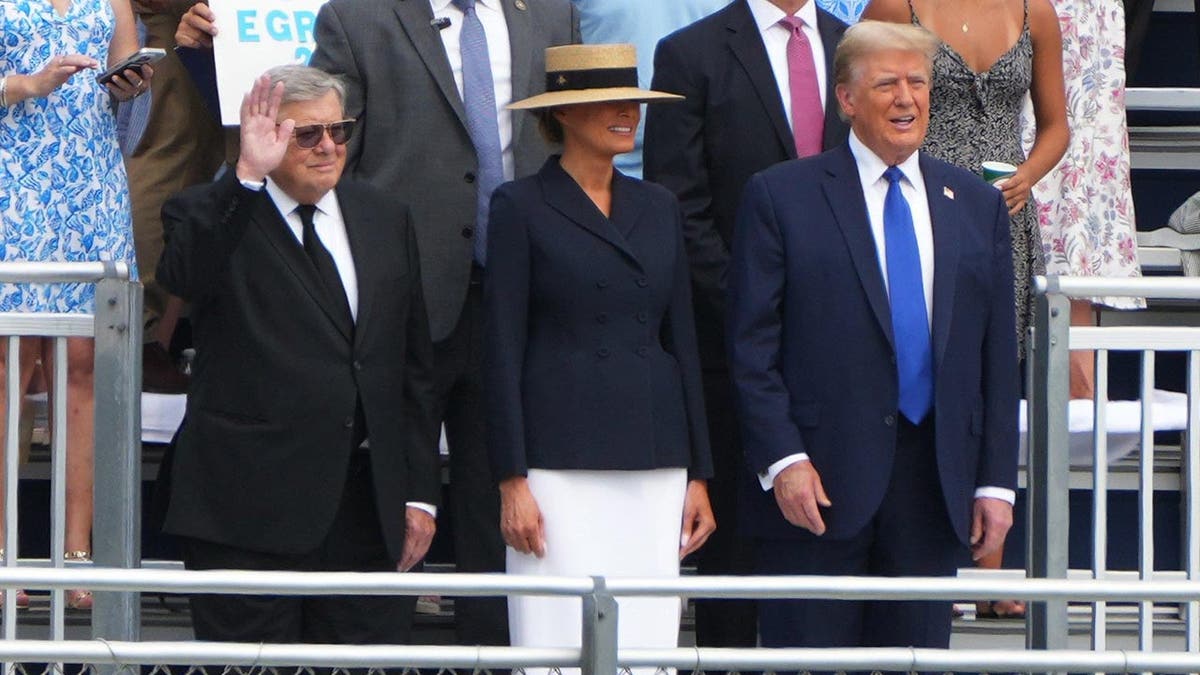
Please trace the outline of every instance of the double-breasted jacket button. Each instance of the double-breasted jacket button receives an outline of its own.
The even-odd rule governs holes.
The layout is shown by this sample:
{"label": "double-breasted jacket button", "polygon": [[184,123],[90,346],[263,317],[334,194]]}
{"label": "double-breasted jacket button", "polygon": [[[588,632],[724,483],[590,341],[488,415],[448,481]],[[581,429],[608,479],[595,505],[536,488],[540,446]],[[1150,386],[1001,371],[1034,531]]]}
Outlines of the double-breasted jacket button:
{"label": "double-breasted jacket button", "polygon": [[353,428],[354,424],[354,417],[348,417],[343,420],[343,427],[348,429]]}
{"label": "double-breasted jacket button", "polygon": [[608,315],[603,312],[596,315],[596,321],[601,324],[606,323],[608,319]]}
{"label": "double-breasted jacket button", "polygon": [[610,350],[603,347],[597,350],[596,355],[600,358],[607,358],[610,354]]}
{"label": "double-breasted jacket button", "polygon": [[609,282],[605,279],[601,279],[596,282],[596,287],[599,289],[605,289],[609,286]]}
{"label": "double-breasted jacket button", "polygon": [[894,427],[896,423],[896,416],[893,414],[887,414],[883,419],[884,424],[889,427]]}
{"label": "double-breasted jacket button", "polygon": [[469,239],[473,236],[473,228],[469,226],[462,227],[461,233],[462,237]]}
{"label": "double-breasted jacket button", "polygon": [[648,285],[648,281],[645,277],[640,277],[635,280],[635,282],[638,287],[644,288]]}
{"label": "double-breasted jacket button", "polygon": [[639,311],[636,316],[637,320],[641,323],[646,323],[648,316],[646,311]]}
{"label": "double-breasted jacket button", "polygon": [[360,361],[356,360],[352,362],[352,366],[355,371],[362,371],[363,369],[363,365]]}
{"label": "double-breasted jacket button", "polygon": [[646,357],[649,353],[649,349],[645,346],[641,346],[636,349],[637,354],[642,357]]}
{"label": "double-breasted jacket button", "polygon": [[464,174],[464,181],[469,184],[474,183],[476,179],[476,173],[469,171]]}

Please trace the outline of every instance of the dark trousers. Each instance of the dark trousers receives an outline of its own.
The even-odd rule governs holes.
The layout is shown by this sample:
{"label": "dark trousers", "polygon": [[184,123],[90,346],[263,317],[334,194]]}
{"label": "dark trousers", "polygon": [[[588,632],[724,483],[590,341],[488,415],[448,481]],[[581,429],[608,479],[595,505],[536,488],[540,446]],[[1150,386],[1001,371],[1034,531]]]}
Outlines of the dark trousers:
{"label": "dark trousers", "polygon": [[[918,428],[901,421],[896,456],[888,491],[875,517],[860,533],[847,540],[835,541],[809,536],[794,540],[760,540],[757,549],[758,572],[768,575],[811,574],[869,576],[952,576],[965,551],[953,530],[943,500],[934,453],[932,420],[928,419]],[[763,647],[948,647],[951,627],[951,602],[891,601],[772,600],[759,602],[761,639]]]}
{"label": "dark trousers", "polygon": [[[715,475],[708,482],[708,491],[718,528],[695,556],[698,572],[703,575],[749,575],[754,573],[754,541],[741,535],[738,504],[741,482],[749,479],[740,442],[737,419],[734,409],[732,385],[727,370],[704,371],[704,390]],[[695,628],[697,645],[707,647],[755,647],[757,638],[757,607],[753,600],[696,600],[695,605]]]}
{"label": "dark trousers", "polygon": [[[444,422],[450,454],[450,517],[453,522],[456,571],[473,573],[503,572],[505,565],[504,543],[499,528],[500,519],[498,487],[492,477],[485,445],[482,388],[482,296],[480,284],[472,282],[459,320],[452,334],[434,345],[438,416]],[[505,598],[460,598],[455,599],[456,638],[461,645],[505,645],[509,643],[507,605]]]}
{"label": "dark trousers", "polygon": [[[190,598],[194,629],[197,640],[244,642],[341,644],[401,644],[409,642],[415,598],[410,596],[280,596],[196,595]],[[361,451],[353,453],[339,509],[326,537],[315,550],[303,555],[281,555],[258,552],[190,538],[182,539],[183,560],[187,569],[229,569],[307,571],[395,571],[395,563],[388,554],[380,531],[368,454]]]}

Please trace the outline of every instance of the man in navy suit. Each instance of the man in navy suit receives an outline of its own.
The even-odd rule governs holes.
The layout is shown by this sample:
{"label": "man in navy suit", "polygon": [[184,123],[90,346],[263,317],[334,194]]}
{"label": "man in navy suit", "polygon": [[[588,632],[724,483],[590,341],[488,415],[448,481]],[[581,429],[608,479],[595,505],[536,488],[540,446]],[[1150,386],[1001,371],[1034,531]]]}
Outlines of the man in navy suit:
{"label": "man in navy suit", "polygon": [[[999,192],[967,172],[917,152],[926,134],[934,38],[912,26],[866,22],[849,28],[835,56],[836,96],[851,129],[848,144],[814,157],[784,163],[755,175],[748,184],[738,219],[730,271],[729,354],[747,461],[762,487],[750,504],[759,573],[901,576],[953,575],[968,546],[976,558],[1000,548],[1011,523],[1016,476],[1018,387],[1008,216]],[[760,603],[760,633],[763,646],[949,646],[950,608],[947,603],[784,600]]]}

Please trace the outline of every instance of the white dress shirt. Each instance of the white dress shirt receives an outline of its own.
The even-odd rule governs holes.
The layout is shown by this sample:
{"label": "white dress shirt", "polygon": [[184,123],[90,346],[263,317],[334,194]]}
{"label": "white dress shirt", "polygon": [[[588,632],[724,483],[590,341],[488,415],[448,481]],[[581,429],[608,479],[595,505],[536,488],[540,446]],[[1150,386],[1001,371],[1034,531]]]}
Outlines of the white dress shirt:
{"label": "white dress shirt", "polygon": [[[934,264],[933,233],[926,188],[919,164],[918,153],[914,153],[897,166],[905,176],[900,183],[901,191],[910,207],[920,262],[927,318],[932,333],[932,319]],[[856,163],[862,190],[866,203],[870,227],[876,250],[885,290],[888,286],[886,247],[883,218],[885,199],[890,185],[883,173],[890,167],[859,140],[852,130],[849,135],[849,146]],[[772,489],[775,477],[793,463],[810,459],[806,453],[794,453],[770,465],[765,473],[759,474],[760,484],[764,490]],[[1015,502],[1015,492],[1010,489],[991,486],[981,486],[976,489],[975,496],[1001,499],[1011,504]]]}
{"label": "white dress shirt", "polygon": [[[344,288],[353,319],[357,321],[358,295],[358,280],[343,218],[335,190],[330,190],[315,204],[316,210],[313,217],[314,227],[318,237],[333,259]],[[293,235],[303,246],[303,226],[299,215],[295,210],[300,204],[272,181],[267,179],[265,189]],[[437,510],[434,505],[422,502],[406,502],[407,506],[421,509],[436,518]],[[243,185],[254,190],[257,184],[243,180]],[[364,440],[362,447],[366,447],[369,442]]]}
{"label": "white dress shirt", "polygon": [[[787,44],[791,35],[791,29],[778,23],[788,15],[768,0],[748,0],[748,6],[761,35],[783,105],[786,120],[790,128],[792,121],[790,80],[787,56]],[[804,21],[803,32],[808,39],[813,53],[813,59],[822,107],[826,101],[827,75],[825,52],[820,34],[817,28],[817,8],[815,0],[808,0],[795,15]]]}
{"label": "white dress shirt", "polygon": [[[511,70],[512,60],[508,30],[501,0],[476,0],[475,8],[486,37],[495,93],[504,178],[511,181],[514,177],[515,169],[512,144],[513,139],[512,114],[506,107],[512,100],[513,91]],[[448,0],[430,0],[435,19],[449,19],[449,26],[438,31],[444,46],[460,97],[463,93],[462,59],[460,41],[464,13]]]}

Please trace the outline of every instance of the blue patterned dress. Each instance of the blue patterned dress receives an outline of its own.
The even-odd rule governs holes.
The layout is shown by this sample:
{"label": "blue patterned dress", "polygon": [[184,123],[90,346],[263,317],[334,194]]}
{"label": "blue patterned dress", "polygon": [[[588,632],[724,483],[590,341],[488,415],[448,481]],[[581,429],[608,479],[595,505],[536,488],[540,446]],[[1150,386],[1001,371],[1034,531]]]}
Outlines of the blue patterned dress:
{"label": "blue patterned dress", "polygon": [[[46,98],[31,98],[0,109],[0,261],[85,261],[108,260],[133,262],[132,229],[127,179],[118,145],[114,118],[106,89],[96,82],[94,71],[79,72]],[[0,73],[33,74],[56,55],[83,54],[105,64],[115,23],[110,0],[74,0],[65,16],[58,15],[49,0],[0,0]],[[89,284],[30,285],[0,284],[0,312],[92,312],[94,304],[94,287]]]}

